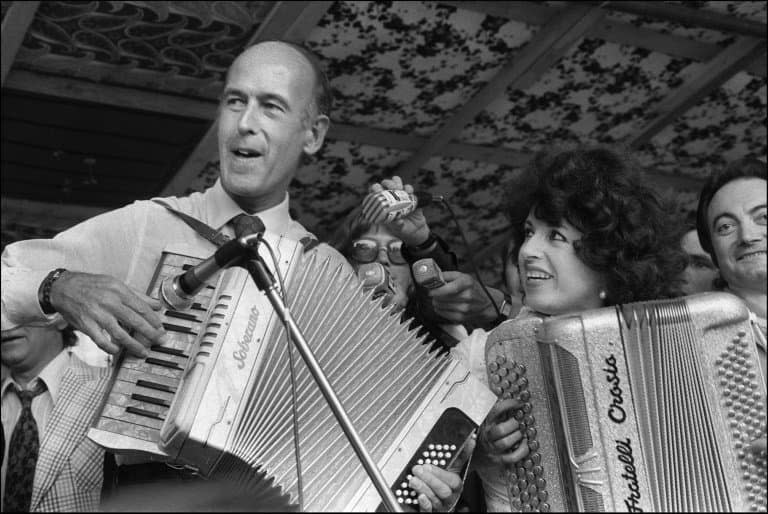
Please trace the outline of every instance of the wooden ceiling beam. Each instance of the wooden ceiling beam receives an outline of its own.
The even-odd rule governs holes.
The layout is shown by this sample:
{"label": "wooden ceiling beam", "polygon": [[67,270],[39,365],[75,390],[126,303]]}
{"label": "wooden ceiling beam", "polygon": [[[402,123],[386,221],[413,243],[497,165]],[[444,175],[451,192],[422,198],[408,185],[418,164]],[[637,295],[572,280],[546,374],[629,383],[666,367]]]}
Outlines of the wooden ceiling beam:
{"label": "wooden ceiling beam", "polygon": [[634,1],[622,1],[600,2],[594,1],[589,3],[602,5],[605,9],[637,15],[657,18],[663,20],[679,23],[689,26],[700,27],[757,38],[766,39],[768,35],[768,24],[703,9],[697,9],[664,2]]}
{"label": "wooden ceiling beam", "polygon": [[[686,37],[663,33],[605,17],[602,22],[598,23],[586,37],[599,39],[618,44],[641,48],[679,58],[691,59],[700,62],[709,61],[720,52],[721,47],[716,44],[696,41]],[[533,25],[542,25],[560,13],[562,8],[549,6],[532,2],[481,2],[445,1],[439,3],[492,16],[519,21]],[[766,67],[764,59],[756,59],[744,69],[751,74],[762,77],[766,77]]]}
{"label": "wooden ceiling beam", "polygon": [[438,1],[439,4],[481,13],[491,16],[500,18],[516,20],[531,25],[543,25],[550,21],[561,9],[556,7],[551,7],[539,2],[521,1],[504,2],[492,1]]}
{"label": "wooden ceiling beam", "polygon": [[212,120],[216,117],[217,103],[167,93],[153,92],[127,87],[92,82],[85,80],[22,70],[14,70],[8,75],[4,88],[17,90],[72,100],[96,103],[118,107],[200,119]]}
{"label": "wooden ceiling beam", "polygon": [[0,28],[1,38],[0,83],[4,86],[5,80],[12,65],[29,27],[33,20],[36,12],[40,3],[39,1],[30,1],[26,2],[14,1],[8,8]]}
{"label": "wooden ceiling beam", "polygon": [[745,64],[765,55],[765,40],[747,36],[742,36],[713,59],[701,67],[697,74],[686,81],[679,87],[668,95],[653,109],[654,118],[628,139],[626,144],[633,149],[637,149],[647,143],[664,128],[693,106],[727,81],[735,74],[743,69]]}
{"label": "wooden ceiling beam", "polygon": [[107,211],[109,209],[81,205],[53,203],[3,197],[0,200],[0,208],[3,226],[14,224],[45,227],[57,232],[67,229],[81,222]]}
{"label": "wooden ceiling beam", "polygon": [[[260,41],[276,39],[283,39],[298,43],[303,42],[322,17],[332,5],[332,1],[278,1],[273,8],[244,47],[247,48]],[[179,170],[162,190],[161,196],[184,195],[188,186],[204,168],[208,162],[215,160],[218,154],[217,120],[211,126]]]}
{"label": "wooden ceiling beam", "polygon": [[603,17],[602,11],[596,7],[586,7],[577,4],[568,6],[561,14],[540,29],[519,53],[505,65],[498,74],[458,110],[418,151],[399,167],[398,173],[406,182],[412,182],[419,169],[437,152],[460,134],[463,128],[494,100],[504,93],[509,88],[524,89],[533,83],[565,54],[573,45]]}

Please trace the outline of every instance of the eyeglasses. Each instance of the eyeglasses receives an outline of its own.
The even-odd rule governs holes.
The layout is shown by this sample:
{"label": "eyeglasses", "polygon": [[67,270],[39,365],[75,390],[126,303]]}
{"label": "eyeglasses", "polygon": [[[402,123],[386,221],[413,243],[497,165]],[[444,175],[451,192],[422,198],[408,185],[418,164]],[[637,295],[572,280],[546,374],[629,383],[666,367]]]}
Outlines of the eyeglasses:
{"label": "eyeglasses", "polygon": [[402,255],[402,241],[398,240],[392,240],[385,246],[380,246],[376,240],[361,238],[353,242],[352,247],[352,258],[359,263],[368,263],[376,261],[381,250],[385,248],[390,263],[395,264],[407,264]]}

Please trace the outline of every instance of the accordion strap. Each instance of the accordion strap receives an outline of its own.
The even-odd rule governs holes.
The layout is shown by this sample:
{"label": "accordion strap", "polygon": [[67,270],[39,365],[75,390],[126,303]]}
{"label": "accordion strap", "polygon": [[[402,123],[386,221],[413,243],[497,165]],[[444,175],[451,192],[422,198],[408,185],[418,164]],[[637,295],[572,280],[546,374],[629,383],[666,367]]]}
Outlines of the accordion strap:
{"label": "accordion strap", "polygon": [[170,212],[174,214],[181,219],[201,236],[215,245],[219,247],[226,243],[230,238],[201,221],[187,214],[172,208],[172,207],[161,201],[156,199],[152,201],[163,206]]}
{"label": "accordion strap", "polygon": [[[228,242],[231,238],[201,221],[187,214],[175,209],[158,199],[153,199],[152,201],[162,206],[181,219],[202,237],[219,247]],[[319,244],[319,241],[313,237],[305,236],[300,240],[305,252],[310,250]]]}

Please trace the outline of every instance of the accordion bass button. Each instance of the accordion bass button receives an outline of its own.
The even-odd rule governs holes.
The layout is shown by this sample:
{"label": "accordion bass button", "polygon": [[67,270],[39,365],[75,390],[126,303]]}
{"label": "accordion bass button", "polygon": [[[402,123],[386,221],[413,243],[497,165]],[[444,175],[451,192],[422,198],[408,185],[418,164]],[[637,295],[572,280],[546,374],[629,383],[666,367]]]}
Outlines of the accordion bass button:
{"label": "accordion bass button", "polygon": [[498,355],[496,359],[496,362],[499,364],[505,364],[507,360],[505,356],[503,355]]}
{"label": "accordion bass button", "polygon": [[546,501],[547,497],[547,493],[545,489],[546,487],[546,481],[543,477],[536,478],[536,483],[538,491],[537,496],[540,501]]}
{"label": "accordion bass button", "polygon": [[539,510],[542,512],[550,512],[550,505],[547,503],[541,503],[539,507]]}
{"label": "accordion bass button", "polygon": [[497,362],[493,362],[493,361],[488,364],[488,368],[491,372],[495,372],[499,369],[499,365]]}

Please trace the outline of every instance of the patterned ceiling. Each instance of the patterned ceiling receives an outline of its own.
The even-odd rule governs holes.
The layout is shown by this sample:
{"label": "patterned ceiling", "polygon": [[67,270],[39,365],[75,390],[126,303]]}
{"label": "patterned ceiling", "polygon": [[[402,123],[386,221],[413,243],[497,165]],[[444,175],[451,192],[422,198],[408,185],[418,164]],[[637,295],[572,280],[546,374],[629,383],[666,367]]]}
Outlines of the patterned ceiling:
{"label": "patterned ceiling", "polygon": [[[703,84],[717,56],[756,39],[761,57],[745,61],[707,91],[681,107],[635,151],[651,182],[689,209],[697,196],[690,191],[710,170],[748,153],[766,157],[766,99],[765,42],[766,2],[664,2],[669,6],[697,15],[743,21],[749,29],[762,27],[762,38],[702,22],[684,22],[651,14],[620,12],[607,3],[571,44],[546,50],[539,66],[512,87],[503,87],[418,169],[413,183],[420,189],[446,194],[475,250],[490,247],[507,228],[500,192],[533,152],[583,143],[622,147],[629,144],[668,107],[663,103]],[[300,220],[323,239],[360,199],[370,182],[392,174],[507,67],[538,45],[552,23],[573,6],[568,2],[513,2],[503,3],[335,1],[304,29],[301,39],[322,58],[335,92],[334,125],[349,129],[334,132],[316,161],[303,168],[292,186],[292,206]],[[23,71],[45,77],[61,77],[93,84],[162,93],[213,107],[227,66],[248,41],[276,33],[273,10],[293,3],[267,2],[68,2],[52,1],[40,3],[11,68],[11,75]],[[211,185],[217,173],[216,154],[206,155],[185,186],[188,191]],[[432,206],[427,212],[434,225],[458,250],[464,248],[446,211]],[[369,138],[347,137],[356,128],[377,131]],[[25,233],[15,224],[15,237],[4,224],[4,242]],[[159,194],[163,187],[148,186],[143,198]],[[659,174],[694,180],[660,181]],[[167,156],[167,166],[179,164],[178,156]],[[2,2],[4,20],[13,2]],[[468,145],[464,156],[454,143]],[[494,4],[485,13],[478,4]]]}

